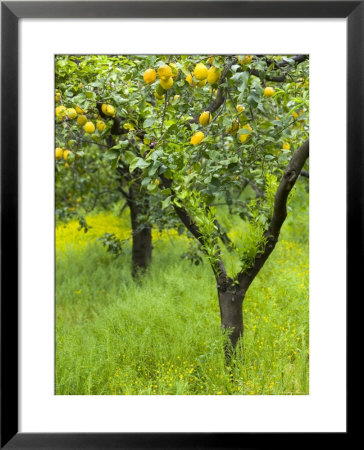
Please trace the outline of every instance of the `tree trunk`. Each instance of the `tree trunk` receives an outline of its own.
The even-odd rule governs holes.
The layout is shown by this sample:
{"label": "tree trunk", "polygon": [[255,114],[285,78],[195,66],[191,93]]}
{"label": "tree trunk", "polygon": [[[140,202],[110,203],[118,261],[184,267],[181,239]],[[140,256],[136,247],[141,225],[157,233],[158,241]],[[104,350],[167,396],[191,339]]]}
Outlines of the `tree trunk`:
{"label": "tree trunk", "polygon": [[220,305],[221,325],[222,329],[228,331],[229,335],[229,340],[226,345],[225,352],[227,362],[229,362],[230,358],[236,347],[238,341],[243,332],[243,313],[242,308],[244,297],[244,293],[239,285],[234,285],[230,282],[222,286],[218,286],[219,307]]}
{"label": "tree trunk", "polygon": [[139,186],[135,183],[130,189],[128,203],[130,208],[132,232],[132,275],[135,277],[142,272],[144,272],[150,266],[152,258],[152,229],[151,225],[143,220],[147,214],[149,209],[149,201],[146,196],[140,195]]}

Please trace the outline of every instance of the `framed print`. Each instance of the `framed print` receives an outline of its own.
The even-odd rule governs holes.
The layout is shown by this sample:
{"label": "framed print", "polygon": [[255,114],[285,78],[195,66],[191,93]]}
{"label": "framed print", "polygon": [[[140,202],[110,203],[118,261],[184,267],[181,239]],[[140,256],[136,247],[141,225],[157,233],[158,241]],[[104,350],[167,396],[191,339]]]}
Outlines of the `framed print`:
{"label": "framed print", "polygon": [[300,433],[300,440],[331,432],[347,438],[346,306],[361,272],[363,241],[363,107],[363,2],[259,1],[10,2],[1,3],[1,411],[1,448],[253,448]]}

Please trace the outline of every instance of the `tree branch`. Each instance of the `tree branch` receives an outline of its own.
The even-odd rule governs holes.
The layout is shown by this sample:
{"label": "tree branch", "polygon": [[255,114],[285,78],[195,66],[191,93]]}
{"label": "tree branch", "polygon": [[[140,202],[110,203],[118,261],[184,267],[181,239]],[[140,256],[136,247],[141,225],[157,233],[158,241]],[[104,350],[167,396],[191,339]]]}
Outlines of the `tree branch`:
{"label": "tree branch", "polygon": [[252,267],[239,273],[238,280],[242,287],[246,291],[255,277],[263,266],[275,247],[280,233],[281,228],[287,216],[287,202],[288,196],[294,185],[309,155],[309,140],[306,140],[304,143],[293,155],[290,162],[286,168],[276,192],[272,218],[268,228],[264,233],[264,245],[261,251],[257,253]]}
{"label": "tree branch", "polygon": [[[185,208],[177,205],[173,202],[173,207],[176,213],[184,225],[199,242],[203,247],[205,243],[203,234],[200,231],[197,225],[195,224]],[[215,261],[209,260],[217,282],[221,286],[227,284],[228,278],[224,264],[221,257],[220,248],[217,253],[217,260]],[[172,194],[172,198],[176,198],[176,195],[172,187],[172,181],[168,179],[163,175],[159,175],[162,181],[164,187],[170,189]]]}

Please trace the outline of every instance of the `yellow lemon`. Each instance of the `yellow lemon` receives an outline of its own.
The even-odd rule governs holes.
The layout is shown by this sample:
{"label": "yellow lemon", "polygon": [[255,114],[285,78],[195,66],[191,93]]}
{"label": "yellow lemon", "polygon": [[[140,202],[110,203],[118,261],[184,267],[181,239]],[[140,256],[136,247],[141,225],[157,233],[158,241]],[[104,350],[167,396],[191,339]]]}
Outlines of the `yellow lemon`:
{"label": "yellow lemon", "polygon": [[237,105],[237,106],[236,108],[239,113],[243,112],[245,109],[246,108],[242,105]]}
{"label": "yellow lemon", "polygon": [[67,117],[67,118],[72,119],[76,118],[77,117],[77,113],[75,109],[73,108],[67,108],[65,112]]}
{"label": "yellow lemon", "polygon": [[208,63],[211,65],[212,65],[214,57],[212,56],[208,59]]}
{"label": "yellow lemon", "polygon": [[79,115],[77,119],[77,123],[81,126],[83,126],[87,121],[87,117],[84,115]]}
{"label": "yellow lemon", "polygon": [[209,68],[207,76],[207,80],[209,84],[213,84],[216,83],[219,78],[220,78],[221,74],[220,70],[217,69],[213,66]]}
{"label": "yellow lemon", "polygon": [[149,69],[146,70],[143,75],[143,78],[146,83],[149,84],[153,83],[156,79],[156,73],[154,69],[149,68]]}
{"label": "yellow lemon", "polygon": [[92,122],[88,121],[90,122],[86,122],[86,124],[84,126],[84,130],[86,133],[93,134],[95,130],[95,126]]}
{"label": "yellow lemon", "polygon": [[193,73],[189,73],[186,77],[186,80],[190,86],[194,86],[195,85],[193,81]]}
{"label": "yellow lemon", "polygon": [[206,85],[207,81],[207,79],[205,79],[197,83],[197,85],[198,87],[202,87]]}
{"label": "yellow lemon", "polygon": [[207,124],[211,123],[212,117],[211,113],[209,111],[205,111],[200,115],[199,119],[199,123],[204,126],[209,125]]}
{"label": "yellow lemon", "polygon": [[115,110],[113,106],[112,105],[104,104],[103,104],[101,108],[102,112],[106,115],[112,117],[116,116],[115,115]]}
{"label": "yellow lemon", "polygon": [[226,132],[230,134],[235,135],[237,132],[239,128],[239,120],[235,120],[227,129]]}
{"label": "yellow lemon", "polygon": [[55,101],[56,103],[60,101],[61,96],[59,92],[56,92],[55,99]]}
{"label": "yellow lemon", "polygon": [[283,144],[282,148],[286,150],[290,150],[290,144],[287,142],[283,143]]}
{"label": "yellow lemon", "polygon": [[202,63],[197,63],[194,70],[194,74],[195,78],[199,80],[203,80],[207,78],[208,74],[208,70],[206,66]]}
{"label": "yellow lemon", "polygon": [[165,80],[171,77],[172,77],[172,68],[167,65],[163,65],[158,68],[158,77],[163,80]]}
{"label": "yellow lemon", "polygon": [[193,134],[191,138],[190,143],[195,146],[199,144],[204,138],[205,136],[203,132],[199,131],[197,131],[197,132]]}
{"label": "yellow lemon", "polygon": [[65,117],[65,113],[66,109],[65,106],[61,105],[62,106],[58,106],[55,110],[55,114],[57,119],[63,119]]}
{"label": "yellow lemon", "polygon": [[275,92],[274,88],[270,87],[266,87],[264,90],[264,96],[268,97],[272,97],[273,96]]}
{"label": "yellow lemon", "polygon": [[101,132],[106,129],[106,123],[101,120],[97,120],[96,125],[97,130],[100,132]]}
{"label": "yellow lemon", "polygon": [[56,148],[55,151],[55,159],[58,160],[62,158],[63,156],[63,149],[61,148]]}
{"label": "yellow lemon", "polygon": [[171,77],[165,80],[161,78],[160,81],[160,86],[165,90],[166,90],[170,89],[173,85],[173,78]]}
{"label": "yellow lemon", "polygon": [[77,113],[82,115],[83,113],[84,115],[84,111],[77,105],[75,109]]}
{"label": "yellow lemon", "polygon": [[[251,136],[248,134],[242,134],[238,136],[240,137],[239,138],[242,143],[243,143]],[[252,132],[253,131],[249,124],[247,124],[242,127],[244,129],[250,130],[248,131]]]}
{"label": "yellow lemon", "polygon": [[67,160],[68,156],[71,152],[70,150],[64,150],[63,155],[63,159],[66,160]]}

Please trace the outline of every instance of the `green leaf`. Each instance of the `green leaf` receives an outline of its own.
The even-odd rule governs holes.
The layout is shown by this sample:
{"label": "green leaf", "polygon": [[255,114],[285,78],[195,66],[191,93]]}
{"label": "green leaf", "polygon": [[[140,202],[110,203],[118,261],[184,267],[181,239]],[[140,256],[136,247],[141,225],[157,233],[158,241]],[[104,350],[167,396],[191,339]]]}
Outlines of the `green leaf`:
{"label": "green leaf", "polygon": [[123,154],[123,156],[125,160],[128,163],[126,164],[131,164],[131,163],[135,158],[135,154],[133,152],[129,151],[125,151]]}
{"label": "green leaf", "polygon": [[143,128],[148,128],[152,127],[155,121],[155,119],[153,118],[148,118],[144,121],[143,126]]}
{"label": "green leaf", "polygon": [[141,158],[137,157],[132,160],[129,167],[130,174],[131,173],[137,168],[139,168],[143,169],[149,166],[150,164],[150,163]]}

